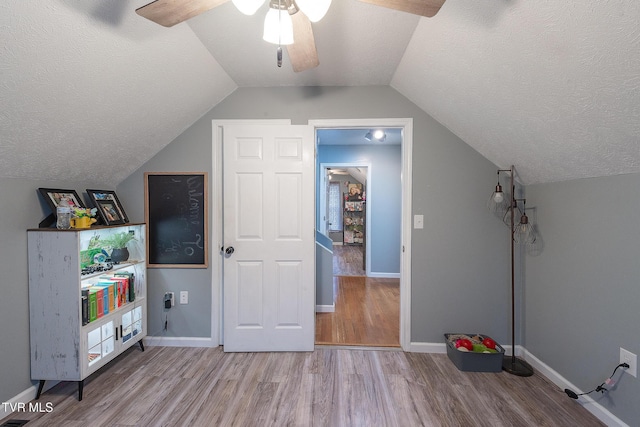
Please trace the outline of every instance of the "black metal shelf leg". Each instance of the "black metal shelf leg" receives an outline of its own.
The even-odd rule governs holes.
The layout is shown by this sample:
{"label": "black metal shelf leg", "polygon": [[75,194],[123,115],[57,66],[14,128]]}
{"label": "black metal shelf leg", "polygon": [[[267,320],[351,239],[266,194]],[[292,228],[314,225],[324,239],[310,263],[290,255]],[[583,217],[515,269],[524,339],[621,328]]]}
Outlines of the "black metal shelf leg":
{"label": "black metal shelf leg", "polygon": [[35,399],[38,400],[40,397],[45,384],[46,380],[40,380],[37,392]]}

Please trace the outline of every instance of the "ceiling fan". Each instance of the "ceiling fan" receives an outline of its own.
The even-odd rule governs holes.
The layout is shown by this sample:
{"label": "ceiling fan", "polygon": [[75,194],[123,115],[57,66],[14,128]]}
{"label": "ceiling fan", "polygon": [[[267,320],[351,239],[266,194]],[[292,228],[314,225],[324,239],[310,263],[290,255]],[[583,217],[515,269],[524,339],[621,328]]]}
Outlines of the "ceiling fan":
{"label": "ceiling fan", "polygon": [[[323,17],[324,13],[318,18],[307,11],[308,17],[305,13],[305,8],[319,0],[269,0],[270,9],[287,11],[291,18],[294,42],[286,45],[289,58],[295,73],[318,67],[319,63],[310,17],[315,22]],[[170,27],[189,19],[223,4],[230,0],[156,0],[135,10],[137,14],[166,27]],[[359,0],[364,2],[426,17],[433,17],[439,10],[446,0]],[[263,4],[265,0],[233,0],[240,10],[242,3],[252,3],[250,13],[241,9],[245,14],[252,14]],[[278,66],[281,66],[281,50],[278,46]],[[326,0],[326,9],[332,0]]]}

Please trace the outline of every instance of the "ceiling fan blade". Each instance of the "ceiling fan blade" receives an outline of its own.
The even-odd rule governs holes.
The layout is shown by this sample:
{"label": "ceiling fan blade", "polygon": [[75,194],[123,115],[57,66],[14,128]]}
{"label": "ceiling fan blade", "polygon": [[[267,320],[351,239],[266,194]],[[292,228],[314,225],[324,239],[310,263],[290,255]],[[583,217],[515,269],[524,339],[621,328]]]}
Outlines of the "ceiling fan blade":
{"label": "ceiling fan blade", "polygon": [[229,1],[230,0],[157,0],[135,10],[137,14],[161,25],[166,27],[170,27],[189,19]]}
{"label": "ceiling fan blade", "polygon": [[364,2],[414,14],[427,17],[432,17],[437,14],[446,0],[359,0]]}
{"label": "ceiling fan blade", "polygon": [[294,43],[287,46],[288,55],[294,71],[299,72],[307,70],[318,66],[319,62],[313,33],[310,20],[301,12],[297,12],[291,16],[293,25]]}

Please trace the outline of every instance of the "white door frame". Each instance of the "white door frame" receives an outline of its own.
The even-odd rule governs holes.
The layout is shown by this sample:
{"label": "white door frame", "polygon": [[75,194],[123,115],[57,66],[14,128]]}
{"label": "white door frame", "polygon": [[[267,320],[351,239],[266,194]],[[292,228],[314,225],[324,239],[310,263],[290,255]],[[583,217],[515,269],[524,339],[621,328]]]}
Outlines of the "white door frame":
{"label": "white door frame", "polygon": [[[413,118],[387,118],[385,119],[333,119],[309,120],[308,124],[316,129],[323,128],[399,127],[403,128],[402,149],[402,175],[401,179],[402,191],[401,246],[400,309],[400,345],[404,351],[410,351],[411,339],[411,225],[412,164],[411,157],[413,141]],[[222,218],[222,130],[225,125],[260,124],[269,124],[286,125],[292,122],[287,119],[279,120],[212,120],[212,180],[210,200],[212,200],[211,243],[217,245],[216,249],[211,251],[212,257],[211,330],[211,340],[206,340],[212,346],[223,345],[222,320],[222,259],[219,255],[223,243]]]}
{"label": "white door frame", "polygon": [[[401,252],[400,291],[400,345],[404,351],[409,351],[411,344],[411,226],[412,165],[413,125],[413,118],[384,118],[382,119],[331,119],[309,120],[308,124],[314,126],[316,130],[320,128],[362,128],[385,127],[394,127],[403,129],[401,150],[402,154],[402,172],[401,176],[402,196],[401,231]],[[368,268],[370,263],[366,263]]]}
{"label": "white door frame", "polygon": [[[335,163],[329,162],[320,164],[320,169],[321,183],[316,183],[317,186],[319,184],[323,186],[327,185],[325,171],[328,168],[341,168],[354,167],[367,168],[367,180],[366,187],[367,201],[365,215],[366,224],[371,224],[371,205],[376,202],[370,198],[373,193],[371,189],[371,163],[363,162],[353,161],[355,162]],[[370,248],[370,228],[368,225],[365,229],[366,258],[366,272],[367,276],[371,276],[371,270],[370,257],[371,253]],[[320,211],[322,215],[322,207]]]}

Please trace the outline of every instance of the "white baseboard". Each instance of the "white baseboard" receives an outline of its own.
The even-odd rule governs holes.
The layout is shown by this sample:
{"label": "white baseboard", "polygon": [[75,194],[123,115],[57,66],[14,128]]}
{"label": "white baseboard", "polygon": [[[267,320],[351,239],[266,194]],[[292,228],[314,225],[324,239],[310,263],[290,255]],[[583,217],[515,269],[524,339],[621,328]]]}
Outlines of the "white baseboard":
{"label": "white baseboard", "polygon": [[[552,382],[562,390],[568,388],[579,394],[583,392],[554,370],[529,352],[523,347],[518,345],[515,348],[515,355],[521,357],[526,361],[543,376]],[[608,426],[629,427],[628,425],[614,415],[601,405],[588,396],[581,396],[578,402],[588,411]],[[408,351],[420,353],[446,353],[446,343],[434,343],[412,342]],[[511,346],[503,346],[506,355],[511,355]]]}
{"label": "white baseboard", "polygon": [[333,305],[316,305],[316,313],[333,312],[335,312],[335,304],[331,304]]}
{"label": "white baseboard", "polygon": [[[35,399],[37,393],[38,383],[28,388],[22,392],[10,399],[2,403],[8,403],[8,405],[3,404],[0,408],[0,420],[12,414],[14,411],[11,410],[11,407],[17,407],[17,404],[21,403],[26,405],[29,402]],[[60,381],[50,380],[45,382],[45,386],[43,389],[43,393],[58,384]]]}
{"label": "white baseboard", "polygon": [[367,277],[384,278],[400,278],[400,273],[391,273],[375,272],[371,272],[367,274]]}
{"label": "white baseboard", "polygon": [[[542,375],[548,379],[556,385],[562,390],[566,388],[570,389],[579,394],[583,392],[556,371],[544,363],[525,349],[523,357],[528,363]],[[577,402],[604,423],[608,426],[630,427],[610,412],[604,407],[588,396],[580,396]]]}
{"label": "white baseboard", "polygon": [[154,346],[177,347],[217,347],[221,344],[213,341],[210,337],[169,337],[147,336],[144,341],[146,346]]}
{"label": "white baseboard", "polygon": [[439,354],[446,353],[446,343],[431,343],[411,342],[409,348],[408,352],[425,353],[437,353]]}

